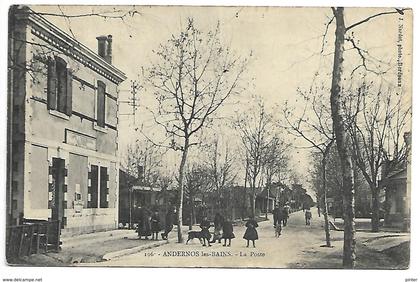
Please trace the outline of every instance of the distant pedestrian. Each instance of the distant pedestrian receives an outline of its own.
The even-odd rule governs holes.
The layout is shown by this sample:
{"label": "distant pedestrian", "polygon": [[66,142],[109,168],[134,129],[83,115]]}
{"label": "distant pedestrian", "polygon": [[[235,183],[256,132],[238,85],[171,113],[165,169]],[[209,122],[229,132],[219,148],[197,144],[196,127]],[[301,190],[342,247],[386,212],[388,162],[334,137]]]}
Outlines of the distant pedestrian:
{"label": "distant pedestrian", "polygon": [[215,243],[217,240],[219,244],[220,242],[221,244],[222,234],[222,230],[224,218],[223,217],[220,213],[216,213],[214,220],[214,231],[213,238],[211,242],[211,243]]}
{"label": "distant pedestrian", "polygon": [[278,204],[276,204],[274,209],[273,210],[273,225],[277,232],[278,231],[280,235],[281,233],[281,231],[282,227],[281,227],[283,215],[282,209],[280,208]]}
{"label": "distant pedestrian", "polygon": [[306,225],[310,225],[311,217],[312,219],[312,214],[310,210],[308,209],[306,209],[305,213],[305,217]]}
{"label": "distant pedestrian", "polygon": [[287,203],[283,206],[282,213],[282,221],[284,227],[285,225],[286,227],[287,223],[289,217],[290,211],[290,205],[289,207],[288,202],[285,202]]}
{"label": "distant pedestrian", "polygon": [[160,234],[163,240],[168,240],[168,236],[171,231],[172,231],[174,223],[174,215],[176,214],[176,210],[174,209],[168,209],[168,210],[165,216],[165,225],[164,232]]}
{"label": "distant pedestrian", "polygon": [[144,236],[147,241],[149,235],[150,237],[151,235],[150,216],[150,214],[149,210],[143,207],[140,207],[139,210],[139,220],[137,228],[137,232],[140,239]]}
{"label": "distant pedestrian", "polygon": [[258,233],[256,229],[258,226],[258,224],[256,220],[251,216],[248,221],[247,221],[245,226],[247,227],[246,231],[243,237],[246,241],[247,239],[247,247],[249,247],[249,241],[252,241],[253,245],[254,248],[255,246],[255,240],[258,240]]}
{"label": "distant pedestrian", "polygon": [[201,235],[204,241],[203,246],[206,246],[206,240],[208,244],[208,246],[211,246],[210,242],[211,236],[209,229],[211,225],[209,221],[207,220],[207,216],[204,216],[202,221],[200,225],[201,231]]}
{"label": "distant pedestrian", "polygon": [[151,224],[152,240],[158,240],[158,234],[160,231],[161,230],[160,225],[160,219],[158,211],[155,211],[151,218]]}
{"label": "distant pedestrian", "polygon": [[[231,246],[231,239],[235,238],[235,236],[233,232],[233,226],[231,221],[230,220],[226,220],[223,222],[223,226],[222,228],[223,232],[222,237],[224,239],[224,243],[223,246]],[[228,245],[226,245],[226,243],[228,240]]]}

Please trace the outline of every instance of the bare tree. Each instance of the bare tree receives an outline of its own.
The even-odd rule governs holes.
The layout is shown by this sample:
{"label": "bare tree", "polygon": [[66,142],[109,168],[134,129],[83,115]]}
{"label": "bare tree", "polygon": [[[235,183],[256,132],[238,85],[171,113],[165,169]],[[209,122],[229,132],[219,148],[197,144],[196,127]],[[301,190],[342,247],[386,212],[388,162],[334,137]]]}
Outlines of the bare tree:
{"label": "bare tree", "polygon": [[[284,181],[288,172],[288,165],[289,157],[288,153],[290,148],[290,144],[281,139],[277,134],[272,139],[270,143],[268,144],[267,149],[264,155],[264,165],[263,170],[265,178],[265,186],[267,190],[267,198],[270,194],[270,190],[274,182],[280,183]],[[267,199],[266,213],[265,214],[267,220],[268,218],[269,202]]]}
{"label": "bare tree", "polygon": [[[354,187],[353,166],[351,151],[351,140],[348,127],[346,126],[344,104],[344,80],[343,76],[344,66],[344,56],[346,35],[351,30],[380,16],[395,14],[404,15],[404,9],[399,9],[378,13],[346,26],[344,18],[344,7],[332,7],[333,19],[328,23],[327,28],[335,18],[335,30],[334,61],[332,71],[332,79],[330,100],[331,106],[331,114],[338,151],[340,157],[343,180],[343,196],[344,218],[344,234],[343,257],[343,267],[348,268],[354,268],[356,258],[355,247],[356,243],[355,238],[354,207]],[[361,67],[370,72],[371,70],[366,63],[366,55],[350,36],[349,40],[353,45],[353,49],[357,51],[361,59],[361,63],[353,68],[353,71]],[[324,46],[325,35],[322,42]]]}
{"label": "bare tree", "polygon": [[219,38],[219,24],[213,31],[203,32],[196,28],[193,19],[188,19],[187,26],[178,35],[174,35],[155,52],[158,62],[154,64],[148,69],[147,82],[151,85],[159,107],[156,112],[151,111],[155,122],[164,129],[169,144],[158,144],[181,152],[181,157],[178,174],[178,242],[183,242],[181,226],[182,222],[182,211],[184,188],[184,170],[190,148],[198,143],[196,136],[202,128],[208,126],[215,117],[217,111],[229,97],[242,91],[240,80],[246,68],[247,60],[233,54],[231,50],[223,45]]}
{"label": "bare tree", "polygon": [[[230,192],[229,190],[233,185],[236,178],[237,174],[233,167],[235,159],[230,148],[228,142],[224,147],[220,149],[219,140],[215,140],[210,148],[210,153],[208,165],[210,171],[211,177],[211,189],[215,199],[216,207],[219,209],[223,209],[228,213],[228,208]],[[223,201],[223,199],[228,200],[228,201]],[[223,197],[227,195],[227,198]]]}
{"label": "bare tree", "polygon": [[139,182],[146,185],[152,185],[156,184],[159,176],[159,170],[160,164],[162,160],[162,153],[160,148],[154,145],[154,144],[147,140],[139,141],[141,140],[136,140],[136,142],[128,145],[125,155],[125,159],[123,165],[129,175],[136,177]]}
{"label": "bare tree", "polygon": [[390,166],[397,167],[403,163],[406,155],[403,139],[404,132],[407,128],[407,123],[410,112],[410,107],[404,107],[400,95],[393,99],[394,93],[390,90],[372,90],[370,86],[365,86],[360,94],[360,106],[355,107],[362,109],[354,115],[354,119],[350,126],[350,133],[352,140],[352,151],[355,162],[369,185],[372,195],[372,232],[378,232],[380,223],[380,201],[379,197],[381,188],[379,184],[380,177],[386,174],[385,170],[393,170]]}
{"label": "bare tree", "polygon": [[242,145],[245,152],[246,172],[245,170],[246,179],[250,186],[251,194],[250,200],[251,204],[251,212],[252,216],[255,216],[255,201],[258,185],[260,181],[266,159],[266,154],[271,142],[273,142],[274,133],[278,130],[275,126],[272,115],[268,113],[262,101],[257,100],[255,110],[252,110],[237,117],[237,120],[233,123],[240,136]]}

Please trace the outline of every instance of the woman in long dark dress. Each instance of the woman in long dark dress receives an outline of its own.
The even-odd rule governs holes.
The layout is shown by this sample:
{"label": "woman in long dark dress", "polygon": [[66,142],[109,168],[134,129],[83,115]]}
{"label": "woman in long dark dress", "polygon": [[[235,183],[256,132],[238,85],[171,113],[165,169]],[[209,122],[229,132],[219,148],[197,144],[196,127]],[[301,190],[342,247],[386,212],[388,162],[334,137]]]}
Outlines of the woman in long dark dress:
{"label": "woman in long dark dress", "polygon": [[160,219],[158,211],[155,211],[151,218],[151,224],[152,240],[158,240],[158,234],[161,229],[160,226]]}
{"label": "woman in long dark dress", "polygon": [[258,226],[258,224],[256,220],[252,217],[250,217],[245,226],[247,227],[246,231],[243,237],[246,241],[247,239],[247,247],[249,247],[249,241],[252,241],[253,245],[254,248],[255,246],[255,240],[258,240],[258,233],[256,229]]}
{"label": "woman in long dark dress", "polygon": [[150,215],[149,211],[145,208],[140,208],[138,228],[137,230],[140,240],[143,235],[147,240],[149,235],[151,235],[150,216]]}
{"label": "woman in long dark dress", "polygon": [[222,228],[223,232],[222,237],[224,239],[224,243],[223,246],[226,246],[226,243],[228,240],[228,244],[227,246],[231,246],[231,239],[235,238],[235,236],[233,232],[233,226],[231,221],[230,220],[226,220],[223,222],[223,226]]}

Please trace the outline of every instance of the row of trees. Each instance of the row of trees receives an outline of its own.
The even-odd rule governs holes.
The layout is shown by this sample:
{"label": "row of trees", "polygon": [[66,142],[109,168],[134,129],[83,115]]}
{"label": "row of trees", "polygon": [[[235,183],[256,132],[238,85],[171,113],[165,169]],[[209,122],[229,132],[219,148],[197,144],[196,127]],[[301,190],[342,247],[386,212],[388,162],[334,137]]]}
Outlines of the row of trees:
{"label": "row of trees", "polygon": [[[344,19],[344,8],[332,8],[332,14],[323,37],[321,54],[325,52],[326,40],[329,27],[335,22],[333,61],[331,72],[331,86],[326,86],[328,74],[320,85],[312,85],[308,91],[298,89],[298,95],[305,103],[300,116],[287,105],[283,111],[286,127],[291,134],[304,139],[319,155],[321,181],[319,198],[324,208],[326,243],[330,246],[327,201],[327,166],[330,153],[333,147],[341,169],[339,185],[343,199],[344,237],[343,266],[347,268],[355,267],[355,230],[354,217],[355,172],[359,172],[370,187],[373,201],[372,230],[377,231],[379,227],[379,175],[386,162],[397,166],[403,160],[406,152],[401,138],[409,120],[410,111],[393,88],[371,82],[365,78],[353,76],[357,69],[380,76],[383,72],[372,70],[368,64],[370,53],[361,48],[353,33],[354,29],[380,16],[396,14],[404,15],[404,10],[397,9],[376,14],[346,26]],[[155,123],[163,128],[166,137],[164,142],[155,145],[180,152],[179,166],[176,178],[178,190],[178,241],[183,242],[181,230],[183,204],[188,180],[186,173],[190,151],[193,147],[201,144],[200,133],[214,124],[220,110],[229,99],[245,90],[244,77],[249,58],[242,58],[223,45],[219,35],[220,25],[210,32],[201,32],[190,18],[185,29],[172,37],[155,52],[158,61],[147,69],[146,81],[157,100],[157,110],[151,110]],[[254,214],[257,187],[272,182],[274,176],[281,179],[288,146],[282,137],[279,122],[274,120],[273,114],[266,110],[262,101],[256,99],[254,108],[238,116],[232,124],[240,136],[241,158],[245,173],[244,181],[251,191],[251,206]],[[345,64],[345,51],[354,51],[360,62],[356,64]],[[216,190],[223,186],[222,181],[213,179],[211,187]],[[213,176],[220,170],[213,164]],[[352,69],[348,78],[346,72]]]}

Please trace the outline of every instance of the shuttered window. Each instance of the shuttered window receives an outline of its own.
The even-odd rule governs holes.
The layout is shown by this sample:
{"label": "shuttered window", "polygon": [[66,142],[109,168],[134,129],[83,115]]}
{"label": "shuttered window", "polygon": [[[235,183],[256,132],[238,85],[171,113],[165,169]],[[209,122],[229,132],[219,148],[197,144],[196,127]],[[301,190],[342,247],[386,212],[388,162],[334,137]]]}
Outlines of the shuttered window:
{"label": "shuttered window", "polygon": [[70,69],[68,69],[65,61],[58,57],[48,59],[48,78],[47,87],[48,95],[47,100],[48,109],[55,110],[70,116],[72,112],[72,75]]}
{"label": "shuttered window", "polygon": [[88,202],[88,207],[91,208],[97,208],[98,206],[98,198],[99,194],[98,187],[99,183],[98,178],[98,166],[96,165],[91,165],[90,178],[90,188],[89,190],[90,198]]}
{"label": "shuttered window", "polygon": [[101,127],[105,127],[105,98],[106,88],[105,84],[101,81],[98,81],[97,98],[97,112],[96,110],[97,116],[97,125]]}
{"label": "shuttered window", "polygon": [[100,207],[103,208],[108,208],[108,186],[107,188],[108,177],[107,168],[105,167],[100,167]]}

